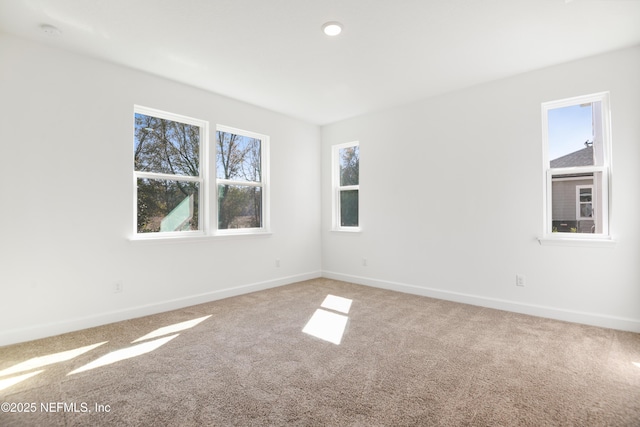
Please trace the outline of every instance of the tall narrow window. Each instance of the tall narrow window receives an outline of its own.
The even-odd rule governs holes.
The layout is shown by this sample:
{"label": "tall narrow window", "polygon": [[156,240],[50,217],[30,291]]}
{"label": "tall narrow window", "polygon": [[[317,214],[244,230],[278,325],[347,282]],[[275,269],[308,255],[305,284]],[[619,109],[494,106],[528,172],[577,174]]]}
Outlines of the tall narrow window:
{"label": "tall narrow window", "polygon": [[134,166],[136,217],[135,233],[151,235],[157,233],[168,235],[203,233],[204,227],[203,200],[205,189],[205,182],[202,165],[202,152],[207,133],[207,122],[156,110],[136,106],[134,112]]}
{"label": "tall narrow window", "polygon": [[334,188],[333,211],[333,228],[337,230],[350,231],[358,231],[360,227],[359,212],[359,159],[360,155],[358,142],[352,142],[332,146],[333,188]]}
{"label": "tall narrow window", "polygon": [[610,192],[611,156],[609,98],[607,92],[546,103],[542,104],[546,179],[545,196],[545,233],[546,237],[605,238],[611,237],[609,224],[610,210],[609,196]]}
{"label": "tall narrow window", "polygon": [[216,135],[217,219],[218,230],[230,232],[257,230],[268,231],[268,160],[269,140],[267,136],[218,125]]}

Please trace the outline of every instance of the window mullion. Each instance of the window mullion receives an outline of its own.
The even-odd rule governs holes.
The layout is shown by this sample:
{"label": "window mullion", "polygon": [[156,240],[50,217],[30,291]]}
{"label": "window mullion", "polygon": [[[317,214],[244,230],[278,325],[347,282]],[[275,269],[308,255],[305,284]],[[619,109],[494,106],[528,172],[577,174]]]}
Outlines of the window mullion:
{"label": "window mullion", "polygon": [[566,175],[586,173],[605,172],[609,169],[605,166],[579,166],[581,167],[559,168],[549,168],[548,170],[554,175]]}
{"label": "window mullion", "polygon": [[199,176],[192,176],[178,175],[158,173],[148,172],[135,171],[135,176],[138,178],[156,179],[163,180],[181,181],[196,182],[201,182],[204,180]]}
{"label": "window mullion", "polygon": [[226,179],[222,179],[220,178],[216,181],[218,185],[225,185],[244,186],[259,187],[263,187],[263,183],[261,182],[247,181],[238,181]]}

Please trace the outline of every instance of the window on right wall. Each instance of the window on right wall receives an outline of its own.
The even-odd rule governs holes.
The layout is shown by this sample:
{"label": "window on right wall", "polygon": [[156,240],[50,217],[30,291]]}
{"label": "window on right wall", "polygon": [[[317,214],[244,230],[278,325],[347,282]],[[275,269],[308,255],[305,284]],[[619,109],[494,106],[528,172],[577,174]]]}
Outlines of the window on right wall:
{"label": "window on right wall", "polygon": [[332,167],[333,171],[332,175],[333,189],[333,229],[341,231],[360,231],[359,206],[359,161],[360,155],[358,142],[351,142],[332,146]]}
{"label": "window on right wall", "polygon": [[551,239],[563,238],[588,239],[610,239],[610,207],[611,157],[610,117],[609,96],[608,91],[607,92],[548,102],[542,104],[545,181],[545,201],[544,237]]}

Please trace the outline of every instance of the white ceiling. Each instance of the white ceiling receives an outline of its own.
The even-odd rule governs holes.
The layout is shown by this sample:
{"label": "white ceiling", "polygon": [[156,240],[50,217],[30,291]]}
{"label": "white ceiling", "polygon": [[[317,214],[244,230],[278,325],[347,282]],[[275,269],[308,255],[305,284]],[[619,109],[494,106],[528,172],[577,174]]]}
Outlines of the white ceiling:
{"label": "white ceiling", "polygon": [[[640,44],[640,0],[0,0],[0,31],[89,55],[165,77],[319,124],[323,124],[481,83],[612,50]],[[343,35],[330,39],[320,31],[325,21],[340,21],[344,26]],[[40,24],[52,24],[61,30],[61,36],[53,37],[39,30]]]}

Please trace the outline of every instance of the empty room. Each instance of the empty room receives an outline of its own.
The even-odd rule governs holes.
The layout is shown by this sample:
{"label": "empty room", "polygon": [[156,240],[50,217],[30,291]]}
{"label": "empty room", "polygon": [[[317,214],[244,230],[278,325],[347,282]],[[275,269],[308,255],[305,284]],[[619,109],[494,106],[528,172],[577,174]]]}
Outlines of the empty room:
{"label": "empty room", "polygon": [[0,0],[0,353],[0,426],[160,425],[281,426],[639,426],[640,417],[640,0],[322,0]]}

